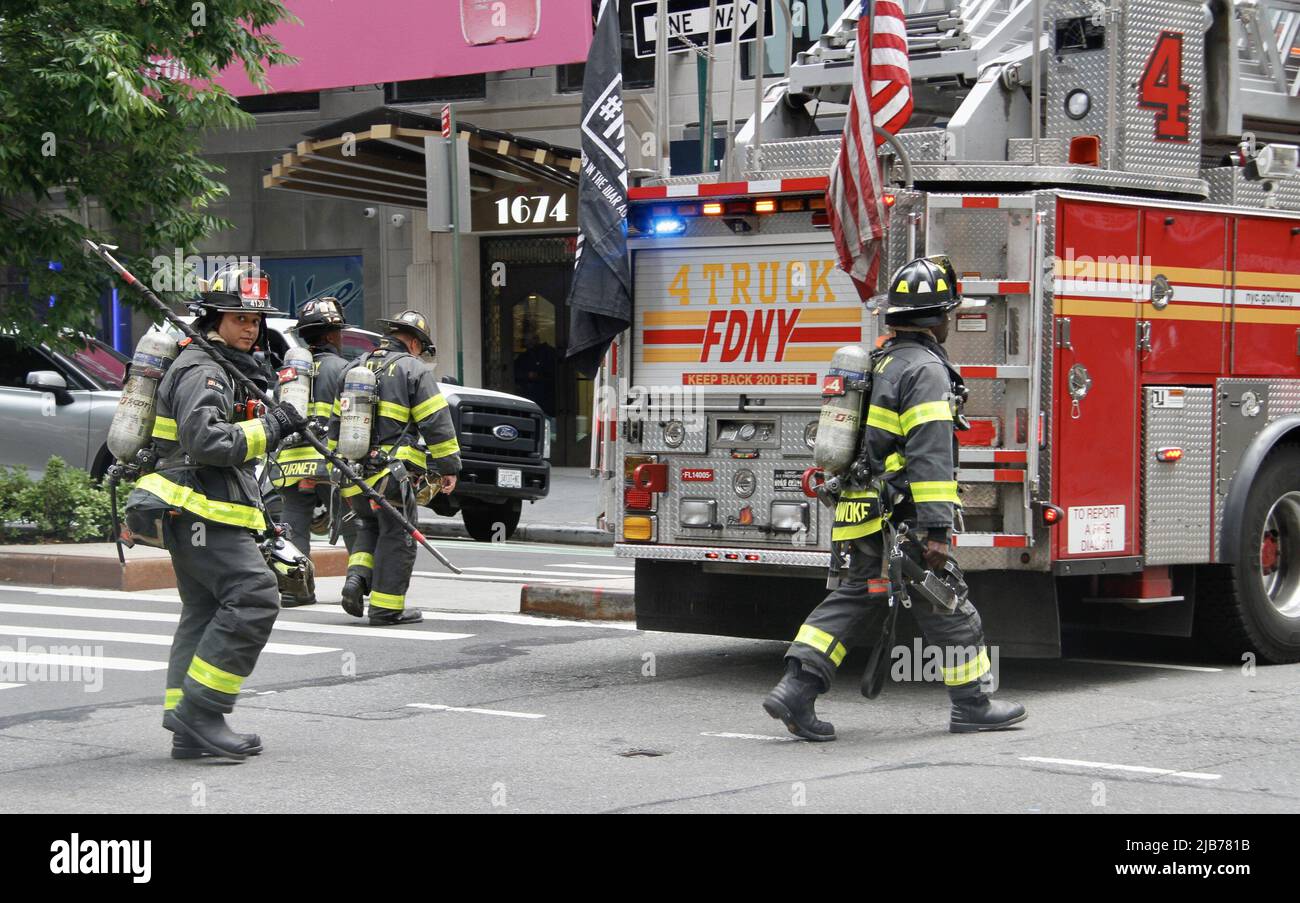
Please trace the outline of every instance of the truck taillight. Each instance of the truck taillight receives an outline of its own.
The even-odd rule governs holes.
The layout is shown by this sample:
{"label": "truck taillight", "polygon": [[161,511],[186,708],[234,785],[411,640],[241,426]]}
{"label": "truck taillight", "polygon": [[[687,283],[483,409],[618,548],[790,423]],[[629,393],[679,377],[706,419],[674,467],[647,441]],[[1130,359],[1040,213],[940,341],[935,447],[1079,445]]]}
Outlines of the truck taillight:
{"label": "truck taillight", "polygon": [[623,521],[623,537],[625,541],[640,542],[653,541],[655,532],[655,518],[650,516],[626,516]]}
{"label": "truck taillight", "polygon": [[956,433],[959,444],[964,447],[994,447],[998,445],[1001,431],[1000,419],[992,417],[970,417],[969,422],[970,428],[966,430],[961,430]]}
{"label": "truck taillight", "polygon": [[624,494],[624,501],[625,509],[632,510],[650,510],[653,506],[654,498],[654,494],[647,489],[625,489]]}
{"label": "truck taillight", "polygon": [[1156,457],[1158,461],[1168,463],[1176,462],[1183,457],[1183,449],[1175,447],[1166,447],[1157,450]]}

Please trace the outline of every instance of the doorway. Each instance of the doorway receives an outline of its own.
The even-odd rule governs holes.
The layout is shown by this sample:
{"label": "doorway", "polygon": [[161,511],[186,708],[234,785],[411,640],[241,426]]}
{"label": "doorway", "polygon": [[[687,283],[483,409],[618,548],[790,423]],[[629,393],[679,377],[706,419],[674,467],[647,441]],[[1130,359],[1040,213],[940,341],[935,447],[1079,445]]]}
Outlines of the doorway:
{"label": "doorway", "polygon": [[565,359],[569,327],[569,313],[566,301],[572,277],[576,236],[536,236],[481,239],[484,380],[486,387],[535,400],[551,423],[551,463],[556,466],[585,466],[589,463],[593,382],[576,371]]}

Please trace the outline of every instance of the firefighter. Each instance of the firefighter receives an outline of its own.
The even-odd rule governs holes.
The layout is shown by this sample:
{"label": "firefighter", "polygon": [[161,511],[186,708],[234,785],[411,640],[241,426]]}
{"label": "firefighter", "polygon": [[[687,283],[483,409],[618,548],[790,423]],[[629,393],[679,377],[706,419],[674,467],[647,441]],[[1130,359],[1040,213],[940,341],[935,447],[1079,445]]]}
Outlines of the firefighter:
{"label": "firefighter", "polygon": [[[307,301],[300,311],[297,324],[292,329],[309,347],[312,357],[309,401],[306,416],[322,436],[327,429],[346,371],[352,366],[341,353],[341,332],[345,322],[336,297],[323,297]],[[288,527],[288,539],[304,554],[310,554],[311,527],[316,506],[321,505],[329,509],[334,488],[331,482],[332,470],[321,454],[303,439],[277,451],[273,482],[283,497],[284,520]],[[317,601],[314,595],[300,597],[284,592],[281,597],[281,607],[310,605]],[[350,551],[355,532],[353,521],[349,518],[344,523],[341,532],[346,546]],[[336,440],[329,443],[332,449]]]}
{"label": "firefighter", "polygon": [[[453,493],[461,467],[458,444],[447,403],[439,391],[433,372],[422,358],[431,358],[435,350],[424,315],[409,309],[393,319],[380,319],[389,329],[380,346],[357,362],[375,375],[377,400],[370,436],[371,452],[362,466],[362,477],[414,521],[416,483],[432,471],[428,478],[438,491]],[[369,624],[376,625],[410,624],[423,620],[419,609],[406,609],[405,598],[416,556],[414,541],[400,524],[377,509],[355,486],[341,489],[355,516],[357,527],[342,594],[344,610],[357,618],[363,615],[363,597],[369,595]],[[331,436],[338,437],[339,416],[348,416],[342,409],[331,422]],[[422,437],[428,449],[418,446]]]}
{"label": "firefighter", "polygon": [[[127,526],[138,535],[150,535],[170,553],[183,605],[171,648],[164,704],[164,727],[174,733],[172,757],[191,758],[206,754],[240,760],[263,751],[257,735],[234,733],[224,721],[266,643],[279,610],[277,580],[259,548],[258,537],[271,527],[256,466],[281,437],[306,426],[300,419],[278,408],[268,413],[207,354],[187,341],[159,385],[152,445],[159,458],[153,471],[139,478],[127,501]],[[266,342],[265,317],[274,311],[267,297],[265,277],[255,268],[231,268],[217,274],[201,297],[195,328],[231,363],[261,388],[274,385],[275,373],[254,350]]]}
{"label": "firefighter", "polygon": [[[874,356],[872,388],[859,446],[875,483],[896,498],[890,522],[918,528],[925,540],[905,543],[904,550],[929,569],[938,573],[948,561],[957,496],[955,419],[965,389],[942,346],[949,332],[949,312],[960,304],[955,273],[946,258],[920,258],[903,265],[891,278],[885,322],[895,333]],[[837,668],[857,638],[872,636],[871,625],[884,623],[889,585],[883,580],[884,538],[879,490],[849,482],[841,493],[832,534],[833,554],[848,546],[848,575],[807,618],[785,655],[786,674],[762,703],[768,714],[783,721],[790,732],[812,742],[836,740],[834,727],[815,716],[814,699],[829,690]],[[990,698],[991,674],[980,619],[960,579],[956,608],[928,607],[913,593],[911,610],[928,643],[944,650],[943,677],[951,702],[949,730],[956,732],[999,730],[1026,719],[1024,706]]]}

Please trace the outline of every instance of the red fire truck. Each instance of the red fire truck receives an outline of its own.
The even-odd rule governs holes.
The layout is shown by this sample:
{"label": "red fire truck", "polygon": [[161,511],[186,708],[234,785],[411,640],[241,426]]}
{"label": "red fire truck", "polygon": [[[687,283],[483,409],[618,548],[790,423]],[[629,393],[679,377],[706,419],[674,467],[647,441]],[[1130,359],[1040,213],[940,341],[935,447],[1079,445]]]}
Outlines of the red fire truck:
{"label": "red fire truck", "polygon": [[[960,273],[963,298],[946,346],[971,390],[958,462],[964,522],[954,541],[990,637],[1006,655],[1055,656],[1064,626],[1206,638],[1228,654],[1278,662],[1300,660],[1300,178],[1296,177],[1300,14],[1285,4],[1135,0],[1123,4],[1041,0],[1041,28],[1034,28],[1036,3],[972,4],[908,17],[917,123],[881,149],[891,182],[883,275],[920,254],[948,254]],[[595,466],[607,480],[607,517],[618,555],[635,559],[637,623],[653,629],[788,639],[823,594],[832,514],[801,488],[813,456],[822,378],[837,347],[875,342],[883,326],[836,265],[823,197],[841,123],[825,115],[848,96],[855,21],[847,13],[796,65],[738,137],[739,179],[710,175],[660,179],[631,189],[629,219],[635,322],[608,355],[601,388],[619,404],[605,411]]]}

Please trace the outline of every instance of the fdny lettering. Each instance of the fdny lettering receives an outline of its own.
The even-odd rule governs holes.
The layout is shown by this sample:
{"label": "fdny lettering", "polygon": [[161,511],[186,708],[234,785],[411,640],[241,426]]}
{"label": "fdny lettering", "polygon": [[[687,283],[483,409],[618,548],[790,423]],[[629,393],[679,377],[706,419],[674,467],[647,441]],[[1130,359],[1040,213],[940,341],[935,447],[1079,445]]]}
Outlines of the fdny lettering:
{"label": "fdny lettering", "polygon": [[[772,304],[778,301],[790,303],[835,303],[838,299],[828,282],[836,261],[829,259],[805,261],[788,261],[784,265],[779,261],[685,264],[678,269],[666,291],[682,305],[702,302],[708,305]],[[692,275],[707,285],[707,294],[702,298],[691,292]]]}
{"label": "fdny lettering", "polygon": [[835,522],[841,524],[857,524],[871,517],[874,509],[874,501],[842,501],[837,503],[835,514]]}
{"label": "fdny lettering", "polygon": [[716,359],[722,362],[745,361],[766,361],[772,336],[776,338],[776,349],[771,359],[778,362],[784,360],[785,351],[802,310],[777,309],[765,311],[717,310],[709,312],[699,362],[708,362],[713,346],[721,346]]}

